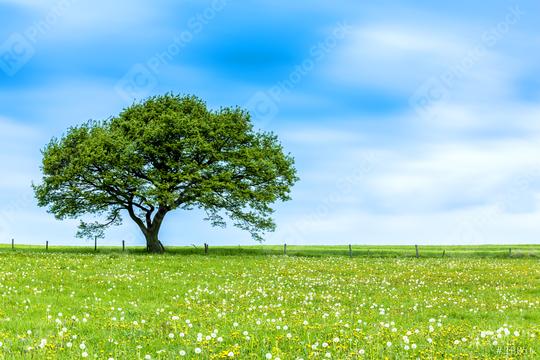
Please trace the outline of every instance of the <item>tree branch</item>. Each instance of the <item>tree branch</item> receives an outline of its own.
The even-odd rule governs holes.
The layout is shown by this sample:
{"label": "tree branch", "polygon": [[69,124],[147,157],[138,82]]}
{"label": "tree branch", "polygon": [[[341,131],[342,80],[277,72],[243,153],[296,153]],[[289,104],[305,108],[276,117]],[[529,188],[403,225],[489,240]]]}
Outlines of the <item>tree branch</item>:
{"label": "tree branch", "polygon": [[140,228],[144,234],[146,234],[148,229],[145,227],[144,223],[135,213],[133,208],[133,204],[131,200],[128,202],[128,206],[126,208],[131,218]]}

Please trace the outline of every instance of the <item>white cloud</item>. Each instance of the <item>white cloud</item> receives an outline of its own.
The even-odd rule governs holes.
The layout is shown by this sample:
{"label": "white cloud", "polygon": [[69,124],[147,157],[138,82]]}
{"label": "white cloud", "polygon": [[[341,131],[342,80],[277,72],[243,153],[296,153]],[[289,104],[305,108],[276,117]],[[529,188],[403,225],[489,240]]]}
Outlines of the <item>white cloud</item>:
{"label": "white cloud", "polygon": [[18,28],[11,29],[25,34],[35,43],[45,40],[51,41],[49,47],[55,45],[60,41],[69,39],[81,42],[88,38],[97,38],[105,36],[113,36],[128,32],[133,36],[146,36],[150,34],[163,34],[164,28],[158,20],[172,3],[167,1],[161,2],[159,6],[139,0],[135,1],[101,1],[93,2],[73,0],[48,0],[44,1],[22,0],[0,0],[0,5],[4,3],[17,5],[27,10],[31,15],[31,19],[20,23]]}
{"label": "white cloud", "polygon": [[294,220],[283,220],[277,232],[269,237],[269,242],[276,244],[343,244],[395,244],[412,245],[417,244],[424,245],[447,244],[513,244],[536,243],[540,218],[540,212],[536,212],[524,214],[514,214],[502,213],[495,207],[486,206],[447,212],[443,213],[378,215],[359,211],[350,212],[334,211],[325,216],[311,218],[307,216]]}
{"label": "white cloud", "polygon": [[[30,188],[30,174],[35,174],[38,169],[35,155],[39,154],[39,150],[32,147],[38,137],[38,134],[35,129],[28,126],[21,125],[4,117],[0,117],[0,172],[2,175],[0,178],[0,189],[11,192],[16,189]],[[4,198],[8,195],[2,194],[0,199]]]}
{"label": "white cloud", "polygon": [[441,72],[464,57],[472,46],[470,42],[455,35],[449,35],[448,29],[433,29],[429,31],[408,25],[391,25],[378,24],[357,26],[345,40],[343,45],[333,52],[326,72],[330,78],[343,84],[380,88],[398,91],[410,91],[428,77]]}
{"label": "white cloud", "polygon": [[55,3],[52,1],[30,0],[0,0],[0,4],[10,4],[34,8],[41,8],[45,7],[50,6]]}
{"label": "white cloud", "polygon": [[[512,64],[508,57],[499,50],[502,44],[509,40],[516,24],[510,22],[504,31],[494,32],[497,25],[507,20],[505,16],[493,22],[491,27],[480,28],[474,24],[460,23],[458,27],[454,24],[443,21],[437,22],[423,18],[420,25],[395,18],[393,22],[375,22],[358,25],[337,49],[331,55],[331,60],[327,65],[326,73],[329,79],[344,85],[381,89],[402,94],[409,94],[431,78],[441,80],[453,88],[459,86],[462,81],[480,82],[484,85],[488,85],[489,80],[502,78],[506,72],[500,73],[500,69],[512,72],[516,64]],[[485,86],[484,92],[476,95],[483,96],[494,90],[501,91],[505,88],[494,86]]]}
{"label": "white cloud", "polygon": [[366,26],[358,29],[354,35],[351,45],[355,45],[356,49],[361,49],[364,45],[370,49],[374,49],[378,48],[380,53],[385,53],[389,55],[402,55],[405,53],[410,53],[415,56],[420,54],[453,57],[460,54],[465,50],[460,40],[448,34],[437,34],[416,28],[408,27],[402,27],[391,25],[377,24],[373,26]]}
{"label": "white cloud", "polygon": [[472,143],[456,143],[440,145],[423,145],[413,151],[405,153],[396,153],[385,159],[377,171],[371,175],[365,184],[371,199],[392,213],[402,213],[419,212],[424,213],[443,212],[456,206],[467,207],[471,204],[494,205],[501,201],[516,201],[520,199],[507,199],[517,191],[531,194],[539,190],[538,183],[540,179],[540,160],[538,156],[540,149],[540,142],[520,141],[516,140],[482,141],[477,140]]}
{"label": "white cloud", "polygon": [[37,176],[39,168],[37,157],[39,150],[34,148],[34,144],[39,135],[32,127],[26,126],[5,117],[0,116],[0,201],[1,205],[0,210],[0,241],[5,241],[10,236],[14,236],[14,231],[9,231],[15,223],[22,227],[30,227],[26,217],[16,218],[15,214],[20,211],[27,211],[33,207],[34,203],[30,188],[32,176]]}
{"label": "white cloud", "polygon": [[283,130],[281,138],[286,142],[298,144],[316,144],[320,145],[337,144],[349,143],[354,142],[358,142],[363,136],[359,134],[349,131],[334,129],[309,127],[311,128],[302,127],[304,128],[291,128]]}
{"label": "white cloud", "polygon": [[0,116],[0,129],[3,131],[0,131],[0,141],[3,143],[10,141],[15,141],[13,140],[19,137],[35,136],[36,134],[35,129],[31,128],[33,127],[23,125],[6,117]]}
{"label": "white cloud", "polygon": [[127,105],[115,90],[115,81],[108,82],[100,80],[76,79],[57,79],[52,83],[47,83],[43,85],[21,89],[5,90],[0,90],[0,106],[8,106],[12,104],[36,104],[24,110],[28,115],[28,119],[20,119],[17,123],[28,123],[27,129],[33,127],[35,135],[40,137],[41,143],[35,149],[39,150],[51,137],[60,135],[67,127],[81,123],[90,119],[102,120],[116,114]]}

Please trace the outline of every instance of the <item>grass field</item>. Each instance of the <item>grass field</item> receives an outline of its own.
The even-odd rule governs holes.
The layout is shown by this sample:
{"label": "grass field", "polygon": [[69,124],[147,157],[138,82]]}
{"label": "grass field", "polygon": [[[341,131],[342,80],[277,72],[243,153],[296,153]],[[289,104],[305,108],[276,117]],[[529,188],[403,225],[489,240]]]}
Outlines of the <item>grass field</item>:
{"label": "grass field", "polygon": [[[443,246],[427,246],[419,245],[419,256],[423,258],[487,258],[540,258],[540,245],[510,245],[506,246],[496,245]],[[384,257],[399,258],[416,256],[415,246],[352,245],[352,253],[353,257]],[[258,245],[256,246],[210,246],[209,255],[227,256],[250,255],[284,255],[284,245]],[[317,257],[338,256],[351,256],[347,245],[335,246],[289,246],[286,247],[287,256]],[[94,244],[90,244],[86,247],[68,246],[51,246],[47,250],[52,253],[95,253]],[[184,246],[182,247],[167,247],[167,255],[204,255],[204,248],[200,246]],[[14,250],[28,252],[44,252],[45,245],[17,245]],[[106,247],[98,246],[98,254],[122,253],[122,247]],[[144,247],[127,246],[124,251],[129,254],[146,254]],[[12,250],[12,244],[0,244],[0,252]]]}
{"label": "grass field", "polygon": [[514,247],[510,258],[509,247],[421,247],[421,258],[416,260],[414,247],[369,247],[354,247],[354,257],[350,260],[347,247],[288,247],[288,254],[310,256],[282,256],[283,247],[210,248],[210,256],[201,255],[201,248],[175,248],[172,255],[156,256],[142,254],[141,248],[124,252],[109,247],[93,254],[93,248],[51,248],[46,253],[43,247],[18,247],[16,251],[4,245],[0,250],[0,358],[35,358],[164,359],[179,358],[200,359],[233,358],[250,359],[341,359],[420,358],[425,359],[492,358],[539,359],[540,355],[540,281],[539,245]]}

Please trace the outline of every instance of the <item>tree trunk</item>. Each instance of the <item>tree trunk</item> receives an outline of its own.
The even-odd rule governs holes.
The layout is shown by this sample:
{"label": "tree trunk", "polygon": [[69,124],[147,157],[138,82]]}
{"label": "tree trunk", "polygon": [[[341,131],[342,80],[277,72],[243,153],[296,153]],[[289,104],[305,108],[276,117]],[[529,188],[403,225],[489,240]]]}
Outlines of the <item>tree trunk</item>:
{"label": "tree trunk", "polygon": [[158,235],[162,224],[164,219],[167,212],[164,208],[160,207],[154,218],[152,224],[151,222],[150,227],[146,229],[145,234],[146,239],[147,243],[147,251],[150,253],[158,253],[160,254],[165,252],[165,249],[163,245],[159,240]]}
{"label": "tree trunk", "polygon": [[164,253],[165,250],[164,247],[158,238],[159,229],[156,230],[150,231],[149,231],[145,234],[147,245],[147,251],[150,253],[157,253],[159,254]]}
{"label": "tree trunk", "polygon": [[133,220],[139,227],[143,233],[145,237],[147,244],[147,251],[150,253],[158,253],[160,254],[165,252],[165,249],[163,245],[159,240],[158,235],[165,216],[169,210],[165,207],[160,207],[154,217],[154,219],[151,219],[151,214],[147,212],[146,219],[146,224],[136,215],[133,209],[133,205],[131,203],[127,209],[130,216]]}

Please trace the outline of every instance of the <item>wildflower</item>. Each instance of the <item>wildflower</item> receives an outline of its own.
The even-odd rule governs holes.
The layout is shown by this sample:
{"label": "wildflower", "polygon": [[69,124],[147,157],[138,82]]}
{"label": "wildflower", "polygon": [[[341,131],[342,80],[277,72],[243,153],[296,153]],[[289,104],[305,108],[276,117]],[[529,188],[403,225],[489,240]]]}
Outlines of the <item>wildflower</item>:
{"label": "wildflower", "polygon": [[197,354],[199,354],[203,351],[199,348],[195,348],[194,352]]}
{"label": "wildflower", "polygon": [[88,353],[86,352],[82,352],[81,356],[84,358],[88,357]]}
{"label": "wildflower", "polygon": [[272,359],[272,354],[268,353],[265,355],[265,358],[269,360]]}
{"label": "wildflower", "polygon": [[409,342],[409,338],[407,336],[403,336],[403,340],[405,344],[408,344]]}

